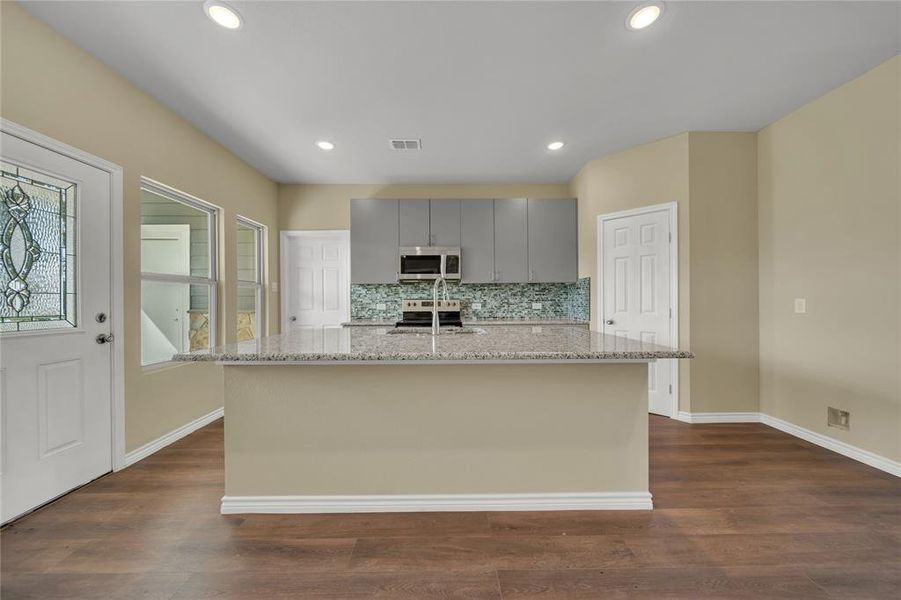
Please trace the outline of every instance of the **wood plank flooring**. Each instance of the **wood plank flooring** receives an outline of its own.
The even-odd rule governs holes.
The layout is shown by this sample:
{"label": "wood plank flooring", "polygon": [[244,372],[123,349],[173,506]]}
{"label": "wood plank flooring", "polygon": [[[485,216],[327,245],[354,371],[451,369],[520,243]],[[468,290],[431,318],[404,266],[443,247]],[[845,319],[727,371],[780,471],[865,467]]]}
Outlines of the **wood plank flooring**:
{"label": "wood plank flooring", "polygon": [[651,487],[656,510],[644,511],[219,516],[218,509],[223,490],[222,422],[214,423],[132,467],[96,481],[3,529],[0,535],[0,599],[26,598],[171,599],[242,598],[566,599],[673,598],[901,598],[901,480],[759,424],[693,425],[651,416]]}

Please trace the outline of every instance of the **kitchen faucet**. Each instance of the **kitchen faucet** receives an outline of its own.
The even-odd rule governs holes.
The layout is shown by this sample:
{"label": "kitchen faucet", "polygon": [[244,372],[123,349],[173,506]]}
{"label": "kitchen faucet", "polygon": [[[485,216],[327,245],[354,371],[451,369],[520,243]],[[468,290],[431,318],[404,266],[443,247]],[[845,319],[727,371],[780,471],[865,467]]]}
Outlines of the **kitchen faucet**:
{"label": "kitchen faucet", "polygon": [[435,280],[432,292],[432,335],[440,335],[440,327],[438,307],[439,299],[438,289],[440,284],[443,289],[443,298],[446,302],[448,299],[448,292],[444,275],[442,272]]}

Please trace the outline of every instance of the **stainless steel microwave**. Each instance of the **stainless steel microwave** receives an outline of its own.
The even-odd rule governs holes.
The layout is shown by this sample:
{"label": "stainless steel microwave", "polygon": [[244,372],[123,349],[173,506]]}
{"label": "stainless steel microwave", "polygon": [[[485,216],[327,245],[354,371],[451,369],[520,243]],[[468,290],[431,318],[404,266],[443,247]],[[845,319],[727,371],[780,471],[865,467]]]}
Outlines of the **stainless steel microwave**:
{"label": "stainless steel microwave", "polygon": [[399,259],[398,280],[404,281],[436,279],[442,273],[447,280],[460,280],[461,274],[460,247],[401,247],[399,251]]}

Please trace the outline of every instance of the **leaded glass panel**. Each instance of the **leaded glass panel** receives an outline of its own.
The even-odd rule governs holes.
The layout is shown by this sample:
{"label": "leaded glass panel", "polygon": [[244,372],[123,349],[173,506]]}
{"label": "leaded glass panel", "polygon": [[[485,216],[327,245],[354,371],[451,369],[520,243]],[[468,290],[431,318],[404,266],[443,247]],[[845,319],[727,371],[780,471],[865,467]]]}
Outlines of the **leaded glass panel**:
{"label": "leaded glass panel", "polygon": [[77,326],[75,237],[76,229],[76,185],[65,181],[3,162],[0,183],[0,332],[8,332],[73,327]]}

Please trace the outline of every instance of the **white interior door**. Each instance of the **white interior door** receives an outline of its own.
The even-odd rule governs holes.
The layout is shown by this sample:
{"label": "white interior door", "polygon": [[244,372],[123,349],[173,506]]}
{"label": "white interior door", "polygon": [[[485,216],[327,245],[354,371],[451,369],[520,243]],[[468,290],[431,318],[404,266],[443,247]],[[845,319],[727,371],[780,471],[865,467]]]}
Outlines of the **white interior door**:
{"label": "white interior door", "polygon": [[[606,333],[666,346],[671,345],[671,236],[669,210],[663,209],[650,212],[602,220],[602,251],[603,300],[600,313],[602,330]],[[648,380],[649,412],[673,417],[672,375],[673,361],[660,360],[649,364]]]}
{"label": "white interior door", "polygon": [[349,319],[349,236],[347,231],[330,232],[285,232],[286,238],[282,260],[287,262],[283,282],[287,296],[285,305],[286,329],[299,326],[337,326]]}
{"label": "white interior door", "polygon": [[0,204],[0,395],[2,399],[0,454],[0,492],[3,523],[111,470],[112,464],[111,384],[111,351],[109,341],[99,343],[96,336],[110,333],[111,283],[110,237],[111,191],[110,174],[3,132],[2,137],[2,196]]}
{"label": "white interior door", "polygon": [[[142,290],[141,306],[142,316],[142,363],[149,364],[168,360],[183,348],[190,348],[190,325],[189,320],[190,286],[145,285]],[[141,228],[141,264],[143,272],[173,274],[190,276],[190,224],[143,224]]]}

